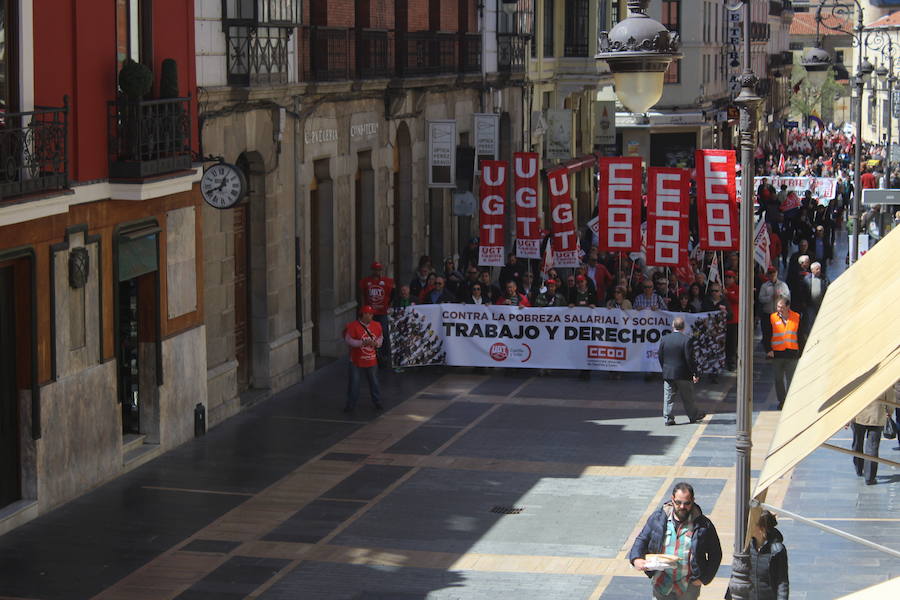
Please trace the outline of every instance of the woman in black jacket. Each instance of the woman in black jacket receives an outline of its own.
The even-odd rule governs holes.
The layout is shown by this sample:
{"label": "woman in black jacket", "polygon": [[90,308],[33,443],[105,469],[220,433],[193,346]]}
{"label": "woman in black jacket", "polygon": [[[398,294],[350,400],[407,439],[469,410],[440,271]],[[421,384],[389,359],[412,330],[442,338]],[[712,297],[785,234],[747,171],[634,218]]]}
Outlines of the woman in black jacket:
{"label": "woman in black jacket", "polygon": [[752,590],[750,596],[750,600],[788,600],[789,594],[788,564],[787,551],[783,543],[783,536],[776,527],[777,523],[776,517],[768,511],[762,511],[753,529],[750,549]]}

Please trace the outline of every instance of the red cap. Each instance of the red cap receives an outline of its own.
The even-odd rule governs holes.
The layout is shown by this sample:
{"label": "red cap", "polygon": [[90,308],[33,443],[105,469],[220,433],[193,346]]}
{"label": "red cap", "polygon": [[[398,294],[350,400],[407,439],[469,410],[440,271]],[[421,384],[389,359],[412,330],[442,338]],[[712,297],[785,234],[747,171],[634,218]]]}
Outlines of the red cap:
{"label": "red cap", "polygon": [[774,266],[769,266],[767,270],[768,275],[769,274],[778,272],[778,269]]}
{"label": "red cap", "polygon": [[364,305],[360,310],[360,314],[370,314],[374,315],[375,313],[374,308],[368,305]]}
{"label": "red cap", "polygon": [[730,270],[726,270],[724,274],[725,277],[736,277],[736,273],[734,271]]}
{"label": "red cap", "polygon": [[576,281],[586,281],[586,277],[583,275],[580,274],[575,277]]}
{"label": "red cap", "polygon": [[547,285],[551,284],[556,285],[560,284],[554,279],[550,279],[546,280],[545,284]]}
{"label": "red cap", "polygon": [[383,265],[379,262],[378,261],[374,261],[370,266],[371,270],[381,270],[383,269]]}

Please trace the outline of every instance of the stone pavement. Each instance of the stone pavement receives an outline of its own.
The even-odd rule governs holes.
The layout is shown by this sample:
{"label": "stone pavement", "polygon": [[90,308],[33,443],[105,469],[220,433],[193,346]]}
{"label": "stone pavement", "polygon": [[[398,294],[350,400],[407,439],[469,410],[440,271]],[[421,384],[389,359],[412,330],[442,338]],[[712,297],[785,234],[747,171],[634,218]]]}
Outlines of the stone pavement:
{"label": "stone pavement", "polygon": [[[389,411],[379,418],[364,402],[351,419],[341,415],[343,366],[335,363],[285,393],[253,407],[200,438],[0,538],[0,596],[16,598],[199,599],[256,597],[270,599],[647,599],[649,582],[624,560],[636,531],[680,479],[694,484],[698,502],[718,526],[725,558],[716,580],[701,593],[702,598],[722,598],[730,570],[734,495],[734,377],[698,386],[701,407],[711,414],[701,423],[664,427],[661,415],[661,383],[630,374],[617,380],[595,373],[588,383],[564,371],[536,378],[534,370],[478,375],[463,369],[427,369],[384,375]],[[898,471],[881,467],[877,486],[866,486],[854,475],[849,457],[820,449],[771,491],[769,501],[896,547]],[[799,523],[781,520],[790,556],[793,598],[833,598],[900,574],[900,562]],[[757,363],[754,475],[777,422],[767,363]],[[882,454],[891,457],[897,441],[883,441]],[[848,446],[848,432],[837,433],[836,442]]]}
{"label": "stone pavement", "polygon": [[[710,414],[702,423],[664,427],[661,415],[662,384],[631,373],[615,380],[596,372],[588,382],[567,371],[540,377],[528,370],[476,374],[467,369],[410,369],[402,375],[384,374],[382,388],[389,411],[379,417],[364,401],[352,416],[342,414],[345,366],[339,362],[320,370],[299,385],[249,409],[214,430],[0,538],[0,598],[63,599],[344,599],[627,600],[650,597],[647,577],[631,569],[625,558],[636,533],[680,479],[693,483],[699,504],[718,527],[725,557],[716,579],[700,598],[723,598],[730,572],[734,498],[734,376],[698,385],[699,405]],[[877,486],[866,486],[855,475],[848,456],[821,448],[771,488],[767,501],[896,548],[900,524],[897,502],[900,471],[881,466]],[[791,597],[828,600],[900,575],[900,561],[787,518],[779,520],[790,556]],[[755,397],[753,475],[757,475],[778,419],[768,363],[757,353],[754,380]],[[900,459],[896,441],[884,441],[881,456]],[[849,446],[849,431],[840,431],[832,442]]]}

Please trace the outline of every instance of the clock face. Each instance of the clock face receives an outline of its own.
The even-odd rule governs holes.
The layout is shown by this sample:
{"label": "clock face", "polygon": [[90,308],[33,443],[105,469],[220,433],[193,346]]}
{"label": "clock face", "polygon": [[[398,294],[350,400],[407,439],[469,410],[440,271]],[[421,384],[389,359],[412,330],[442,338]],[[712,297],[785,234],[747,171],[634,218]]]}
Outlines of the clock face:
{"label": "clock face", "polygon": [[200,184],[201,193],[205,201],[215,208],[226,209],[235,205],[243,198],[246,192],[246,183],[244,175],[236,166],[226,163],[218,163],[205,171]]}

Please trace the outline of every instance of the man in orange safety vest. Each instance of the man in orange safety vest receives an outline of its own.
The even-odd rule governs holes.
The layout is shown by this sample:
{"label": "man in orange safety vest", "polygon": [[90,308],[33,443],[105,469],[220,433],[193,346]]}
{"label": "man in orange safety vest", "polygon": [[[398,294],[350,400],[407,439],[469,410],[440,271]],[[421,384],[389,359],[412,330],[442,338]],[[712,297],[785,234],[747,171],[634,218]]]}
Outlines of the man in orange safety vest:
{"label": "man in orange safety vest", "polygon": [[772,335],[768,357],[773,359],[776,392],[779,411],[783,406],[788,389],[799,359],[800,353],[799,337],[801,314],[790,310],[790,300],[783,297],[777,301],[776,311],[770,315],[770,321],[772,328]]}

